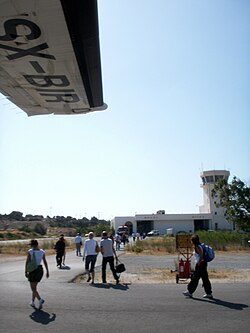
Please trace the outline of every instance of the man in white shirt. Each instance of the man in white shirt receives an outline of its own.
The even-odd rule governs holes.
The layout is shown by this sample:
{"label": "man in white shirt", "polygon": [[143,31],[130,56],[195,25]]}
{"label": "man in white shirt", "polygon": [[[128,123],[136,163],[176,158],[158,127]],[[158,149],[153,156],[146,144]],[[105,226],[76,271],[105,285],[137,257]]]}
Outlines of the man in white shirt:
{"label": "man in white shirt", "polygon": [[82,242],[82,238],[78,232],[77,235],[75,237],[76,255],[79,256],[77,255],[81,256],[81,250]]}
{"label": "man in white shirt", "polygon": [[88,282],[90,282],[92,278],[92,282],[90,283],[94,284],[95,270],[94,270],[98,252],[99,250],[99,246],[97,241],[95,240],[94,239],[94,234],[93,232],[89,232],[88,237],[90,238],[86,240],[85,241],[83,252],[83,262],[85,258],[86,255],[85,266],[85,270],[87,271],[88,275],[87,283]]}
{"label": "man in white shirt", "polygon": [[114,265],[114,254],[116,259],[117,259],[116,251],[115,251],[112,240],[109,238],[108,237],[108,233],[105,231],[103,231],[102,234],[102,239],[100,243],[101,250],[102,256],[103,254],[102,267],[102,281],[103,283],[107,283],[106,278],[106,267],[108,262],[110,266],[110,270],[112,271],[113,276],[116,281],[116,284],[120,283],[119,282],[119,278],[116,272]]}

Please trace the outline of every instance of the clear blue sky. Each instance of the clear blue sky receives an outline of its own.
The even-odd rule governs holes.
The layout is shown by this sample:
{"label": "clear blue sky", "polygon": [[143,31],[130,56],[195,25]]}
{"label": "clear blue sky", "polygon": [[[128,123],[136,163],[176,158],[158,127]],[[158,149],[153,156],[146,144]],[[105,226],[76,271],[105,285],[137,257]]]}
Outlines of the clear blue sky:
{"label": "clear blue sky", "polygon": [[200,176],[201,170],[226,169],[236,176],[249,184],[250,176],[250,0],[188,0],[99,0],[99,21],[104,100],[108,105],[108,110],[79,116],[42,116],[30,117],[5,99],[0,99],[0,214],[8,214],[15,209],[27,214],[60,215],[78,217],[86,216],[109,219],[114,216],[133,215],[137,213],[154,213],[160,209],[165,209],[166,213],[189,213],[198,212],[198,207],[203,201]]}

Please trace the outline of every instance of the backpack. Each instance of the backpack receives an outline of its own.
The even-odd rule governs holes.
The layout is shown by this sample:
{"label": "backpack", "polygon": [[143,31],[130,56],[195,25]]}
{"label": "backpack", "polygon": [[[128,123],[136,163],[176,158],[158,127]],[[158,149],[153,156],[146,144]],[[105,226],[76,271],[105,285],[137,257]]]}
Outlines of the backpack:
{"label": "backpack", "polygon": [[203,251],[203,257],[206,262],[210,262],[211,261],[215,258],[215,254],[213,248],[210,246],[203,243],[201,244]]}

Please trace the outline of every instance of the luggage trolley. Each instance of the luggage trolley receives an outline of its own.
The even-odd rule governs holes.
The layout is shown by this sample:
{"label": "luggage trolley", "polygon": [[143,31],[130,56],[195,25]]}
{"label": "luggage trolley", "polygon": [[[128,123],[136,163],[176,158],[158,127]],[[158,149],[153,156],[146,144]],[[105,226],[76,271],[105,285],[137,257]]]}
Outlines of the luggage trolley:
{"label": "luggage trolley", "polygon": [[193,249],[193,247],[190,239],[190,235],[176,235],[176,249],[178,252],[178,261],[176,269],[176,283],[179,283],[179,280],[185,280],[191,278],[193,273],[191,271],[191,260]]}

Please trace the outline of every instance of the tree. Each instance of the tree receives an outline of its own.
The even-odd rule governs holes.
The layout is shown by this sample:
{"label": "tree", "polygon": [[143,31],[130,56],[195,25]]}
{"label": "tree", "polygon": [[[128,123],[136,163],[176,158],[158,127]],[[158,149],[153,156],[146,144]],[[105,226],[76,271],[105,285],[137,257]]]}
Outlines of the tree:
{"label": "tree", "polygon": [[226,179],[221,179],[214,185],[214,189],[212,191],[212,196],[214,197],[219,196],[219,203],[217,203],[217,207],[221,206],[226,210],[225,214],[228,221],[234,223],[240,229],[244,231],[250,230],[250,188],[241,180],[234,176],[231,183],[227,183]]}

